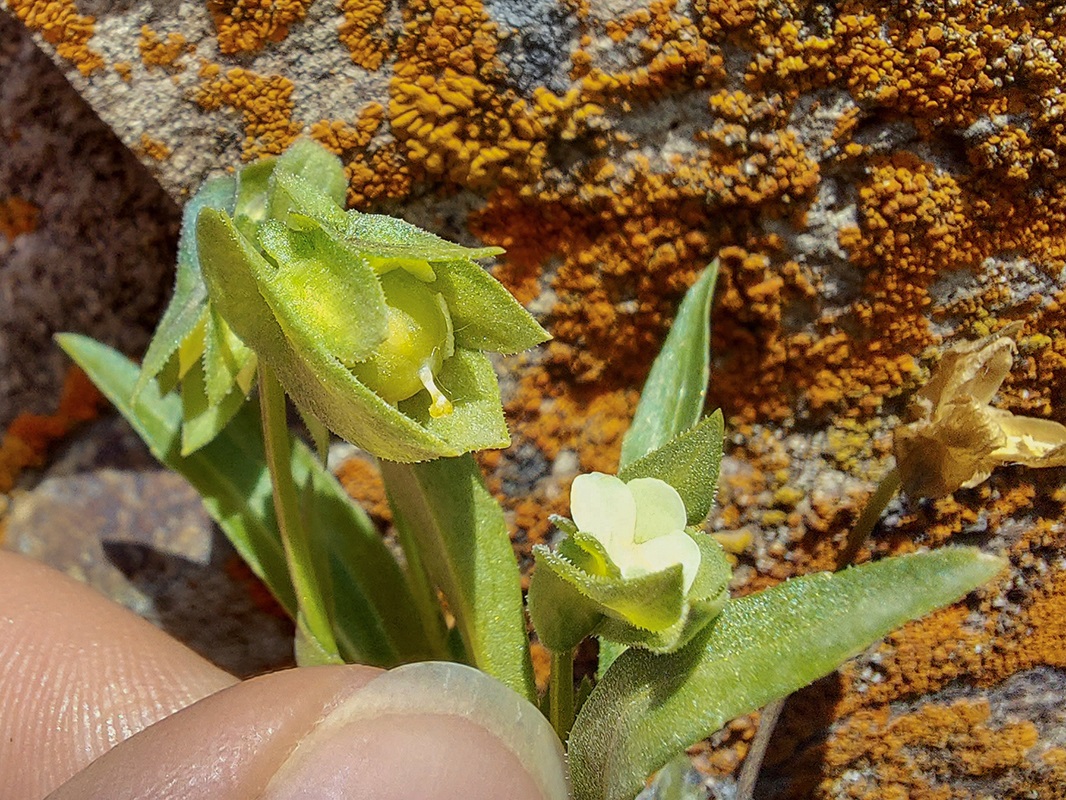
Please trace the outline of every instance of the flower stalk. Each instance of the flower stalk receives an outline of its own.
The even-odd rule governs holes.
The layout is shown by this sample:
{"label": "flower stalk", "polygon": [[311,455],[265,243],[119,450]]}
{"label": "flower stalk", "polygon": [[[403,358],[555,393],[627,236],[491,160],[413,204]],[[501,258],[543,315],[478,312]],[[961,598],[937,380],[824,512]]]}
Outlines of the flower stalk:
{"label": "flower stalk", "polygon": [[258,382],[266,458],[272,484],[274,505],[280,534],[297,600],[298,624],[302,621],[310,635],[327,657],[341,661],[321,588],[316,573],[311,543],[300,514],[296,488],[290,468],[291,457],[289,432],[284,391],[269,366],[261,362],[258,366]]}

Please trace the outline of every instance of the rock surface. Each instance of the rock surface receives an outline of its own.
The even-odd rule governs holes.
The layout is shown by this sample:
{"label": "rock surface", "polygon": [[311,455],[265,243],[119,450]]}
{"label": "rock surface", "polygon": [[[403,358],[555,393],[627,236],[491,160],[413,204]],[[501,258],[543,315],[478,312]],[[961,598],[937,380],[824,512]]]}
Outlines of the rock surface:
{"label": "rock surface", "polygon": [[[479,0],[194,2],[7,0],[9,9],[43,40],[74,85],[179,201],[208,171],[279,150],[304,131],[340,153],[351,177],[350,202],[358,208],[393,211],[445,234],[507,247],[494,272],[542,317],[556,339],[527,365],[511,365],[512,452],[484,457],[500,485],[531,492],[509,500],[521,555],[548,534],[547,513],[565,511],[565,484],[578,469],[612,471],[637,390],[684,288],[712,256],[722,258],[713,335],[715,366],[710,405],[724,408],[732,433],[713,525],[751,534],[738,571],[738,590],[758,589],[792,574],[828,567],[888,459],[886,435],[946,340],[978,337],[1015,319],[1024,321],[1015,368],[995,403],[1018,413],[1066,421],[1065,133],[1061,88],[1066,82],[1066,14],[1057,3],[907,2],[786,3],[782,0]],[[983,485],[934,502],[894,501],[874,536],[874,555],[963,541],[1009,555],[1011,573],[964,603],[909,626],[793,700],[786,710],[762,797],[1066,797],[1066,727],[1046,692],[1062,691],[1066,657],[1065,472],[1006,468]],[[752,725],[741,720],[695,755],[708,774],[728,775],[745,749]],[[159,282],[141,284],[139,297],[159,297]]]}

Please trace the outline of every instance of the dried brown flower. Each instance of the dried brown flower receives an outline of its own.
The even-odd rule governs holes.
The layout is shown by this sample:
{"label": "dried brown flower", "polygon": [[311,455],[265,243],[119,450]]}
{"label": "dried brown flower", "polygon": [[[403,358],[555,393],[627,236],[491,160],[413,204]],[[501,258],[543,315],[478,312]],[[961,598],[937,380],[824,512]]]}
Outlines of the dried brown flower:
{"label": "dried brown flower", "polygon": [[894,451],[903,489],[911,496],[933,498],[949,494],[959,488],[972,488],[987,479],[995,467],[1005,464],[1020,464],[1031,467],[1066,466],[1066,426],[1049,420],[1019,416],[991,406],[990,402],[1010,371],[1016,347],[1011,337],[1021,328],[1021,323],[1014,323],[983,339],[958,345],[945,351],[928,384],[919,391],[908,408],[908,422],[894,431]]}

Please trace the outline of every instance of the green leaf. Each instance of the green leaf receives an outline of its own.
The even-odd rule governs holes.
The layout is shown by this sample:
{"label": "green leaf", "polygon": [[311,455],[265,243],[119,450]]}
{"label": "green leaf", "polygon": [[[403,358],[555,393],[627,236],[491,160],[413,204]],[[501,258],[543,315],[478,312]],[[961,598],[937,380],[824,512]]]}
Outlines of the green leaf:
{"label": "green leaf", "polygon": [[662,446],[679,434],[694,426],[702,414],[709,376],[709,330],[711,302],[718,269],[717,260],[710,264],[686,294],[662,349],[654,362],[642,392],[632,425],[623,439],[620,464],[622,468]]}
{"label": "green leaf", "polygon": [[618,475],[625,483],[637,478],[657,478],[671,485],[681,497],[685,506],[688,524],[699,525],[706,519],[715,497],[723,448],[724,425],[721,411],[717,410],[693,427],[676,436],[661,447],[630,463]]}
{"label": "green leaf", "polygon": [[535,696],[525,625],[520,577],[502,510],[484,484],[475,460],[468,455],[419,464],[381,463],[381,470],[397,524],[416,544],[428,576],[445,595],[473,664],[531,701]]}
{"label": "green leaf", "polygon": [[[485,445],[486,437],[498,442],[503,409],[498,409],[499,422],[487,433],[478,427],[452,425],[453,439],[446,440],[434,434],[368,389],[332,354],[316,346],[299,346],[289,340],[263,295],[271,291],[271,282],[264,277],[277,270],[238,233],[227,215],[206,209],[199,218],[198,237],[204,272],[214,304],[239,337],[275,370],[287,393],[302,410],[317,417],[338,435],[378,456],[398,461],[414,461],[453,455]],[[465,414],[462,405],[480,399],[458,394],[451,395],[456,419],[483,423],[484,413]]]}
{"label": "green leaf", "polygon": [[201,209],[212,208],[231,211],[234,203],[235,182],[232,177],[221,177],[206,181],[184,208],[181,235],[179,244],[175,288],[172,298],[157,328],[143,360],[140,377],[133,391],[137,395],[148,382],[162,371],[183,340],[193,331],[200,322],[207,304],[207,293],[201,272],[196,245],[195,221]]}
{"label": "green leaf", "polygon": [[302,611],[297,614],[294,648],[296,665],[300,667],[334,665],[345,663],[335,654],[325,649],[317,638],[311,633]]}
{"label": "green leaf", "polygon": [[114,350],[87,337],[73,334],[60,334],[56,338],[60,346],[84,371],[139,435],[156,459],[183,475],[200,494],[208,513],[215,519],[255,574],[260,577],[290,615],[295,614],[296,603],[274,517],[270,480],[263,462],[257,415],[247,405],[225,433],[200,450],[186,457],[180,455],[181,400],[175,393],[160,397],[154,381],[149,380],[135,400],[130,400],[139,373],[136,365]]}
{"label": "green leaf", "polygon": [[900,625],[954,601],[995,576],[1006,563],[971,548],[945,548],[937,551],[892,558],[831,574],[823,573],[794,579],[767,590],[728,603],[724,611],[685,648],[665,657],[630,649],[615,661],[582,709],[568,742],[575,800],[629,800],[641,790],[646,777],[688,745],[710,735],[729,721],[790,693],[823,676]]}
{"label": "green leaf", "polygon": [[[254,404],[246,404],[221,434],[199,451],[183,458],[179,453],[181,402],[176,394],[160,397],[152,380],[135,402],[130,401],[132,387],[138,376],[137,367],[121,354],[86,337],[62,333],[57,340],[129,422],[159,461],[183,475],[201,495],[205,506],[251,569],[259,576],[290,615],[296,614],[296,603],[275,518],[271,485],[264,454],[258,411]],[[291,469],[297,485],[310,485],[306,513],[321,547],[329,555],[333,586],[344,587],[335,602],[334,623],[347,657],[354,661],[388,667],[428,656],[410,588],[400,569],[365,512],[350,500],[342,487],[307,448],[298,442],[292,451]]]}
{"label": "green leaf", "polygon": [[436,280],[431,287],[442,294],[447,302],[452,319],[457,346],[508,354],[518,353],[550,339],[549,335],[503,286],[478,265],[469,260],[460,259],[435,266]]}
{"label": "green leaf", "polygon": [[307,524],[319,549],[328,556],[332,587],[332,620],[338,643],[347,662],[389,667],[437,657],[421,627],[410,587],[397,561],[383,543],[380,533],[362,508],[353,502],[331,473],[301,445],[294,447],[293,478],[296,483],[307,487],[305,509]]}

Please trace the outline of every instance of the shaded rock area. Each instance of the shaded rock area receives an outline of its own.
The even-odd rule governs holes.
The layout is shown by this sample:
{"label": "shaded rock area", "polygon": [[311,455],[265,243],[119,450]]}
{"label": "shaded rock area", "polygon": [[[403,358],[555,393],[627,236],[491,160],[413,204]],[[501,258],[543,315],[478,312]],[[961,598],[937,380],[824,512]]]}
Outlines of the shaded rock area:
{"label": "shaded rock area", "polygon": [[222,668],[243,677],[292,665],[292,624],[209,519],[196,492],[180,476],[160,468],[128,426],[115,417],[95,422],[72,439],[31,489],[13,492],[5,519],[4,547],[45,562],[84,582],[140,614]]}
{"label": "shaded rock area", "polygon": [[[713,526],[750,542],[738,558],[738,593],[831,565],[874,484],[891,463],[887,435],[944,344],[1023,322],[1014,369],[994,403],[1015,413],[1066,421],[1066,136],[1062,86],[1066,84],[1066,13],[1057,2],[1010,3],[852,0],[835,4],[757,0],[473,0],[202,2],[7,0],[87,101],[179,202],[207,172],[278,151],[305,132],[340,154],[350,177],[349,203],[360,209],[395,212],[448,236],[507,247],[493,271],[541,318],[556,339],[534,355],[503,361],[514,447],[481,456],[494,488],[504,491],[520,558],[551,534],[547,515],[566,512],[567,483],[578,470],[612,471],[642,381],[685,287],[712,256],[722,260],[714,311],[711,407],[723,407],[730,432]],[[1010,573],[964,602],[907,627],[790,702],[773,746],[761,796],[828,798],[1066,797],[1065,726],[1047,699],[1066,690],[1066,471],[1007,467],[980,486],[932,502],[893,501],[865,558],[961,542],[1007,555]],[[64,307],[53,301],[32,319],[0,316],[0,331],[18,331],[0,368],[0,386],[26,387],[0,416],[51,403],[53,383],[25,365],[45,350],[43,329],[63,323]],[[130,290],[90,316],[102,337],[158,309],[170,280],[146,268],[128,273]],[[739,720],[693,751],[694,761],[723,798],[754,731],[752,720]],[[0,50],[7,62],[0,98],[12,97],[9,86],[60,86],[56,76],[24,79],[41,65],[5,35]],[[78,152],[77,133],[59,112],[52,129],[4,122],[4,142],[52,137],[62,153]],[[80,276],[108,269],[105,253],[60,247]],[[97,192],[103,198],[132,184],[152,192],[145,176],[115,169]],[[68,300],[78,313],[95,306],[70,300],[73,280],[42,293],[40,270],[25,273],[35,294]],[[378,503],[381,485],[366,471],[352,471],[348,490]],[[141,246],[115,229],[105,247],[143,265]],[[0,239],[6,276],[32,232]],[[14,157],[40,164],[31,150],[0,150],[0,170]],[[2,187],[44,209],[58,192],[39,196]],[[67,105],[26,95],[26,107]]]}
{"label": "shaded rock area", "polygon": [[139,356],[169,295],[180,215],[178,207],[153,181],[146,170],[95,115],[12,17],[0,12],[0,296],[0,428],[5,428],[19,412],[51,413],[69,362],[50,340],[53,334],[63,331],[88,333],[132,356]]}

